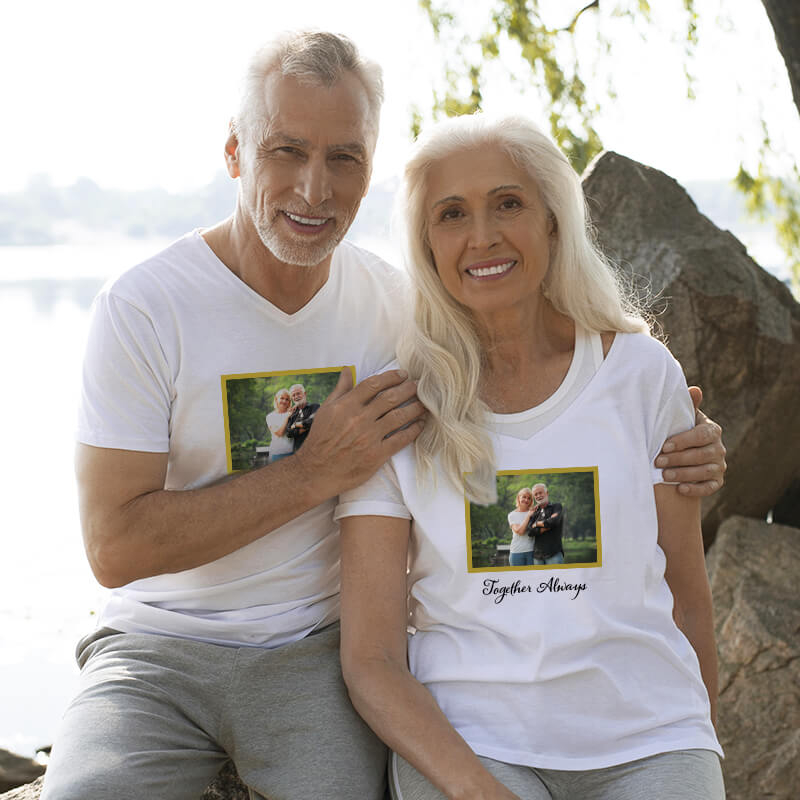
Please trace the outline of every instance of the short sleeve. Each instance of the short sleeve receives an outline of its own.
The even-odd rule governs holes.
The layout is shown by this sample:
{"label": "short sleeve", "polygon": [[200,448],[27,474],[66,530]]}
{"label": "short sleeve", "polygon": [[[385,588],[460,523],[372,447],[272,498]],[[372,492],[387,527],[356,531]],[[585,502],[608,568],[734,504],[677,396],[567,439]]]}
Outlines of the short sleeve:
{"label": "short sleeve", "polygon": [[360,486],[341,494],[334,513],[335,520],[351,516],[382,516],[411,519],[411,514],[405,504],[401,489],[391,460],[380,468],[373,476]]}
{"label": "short sleeve", "polygon": [[171,403],[173,399],[173,384],[168,363],[151,320],[148,316],[130,303],[104,291],[95,300],[84,359],[77,436],[79,442],[99,447],[168,453]]}
{"label": "short sleeve", "polygon": [[[649,432],[648,448],[651,466],[662,449],[664,441],[671,436],[694,428],[695,420],[694,408],[682,370],[679,364],[671,355],[667,355],[666,369],[659,399],[659,405],[652,428]],[[652,466],[652,479],[654,484],[665,483],[661,470]]]}

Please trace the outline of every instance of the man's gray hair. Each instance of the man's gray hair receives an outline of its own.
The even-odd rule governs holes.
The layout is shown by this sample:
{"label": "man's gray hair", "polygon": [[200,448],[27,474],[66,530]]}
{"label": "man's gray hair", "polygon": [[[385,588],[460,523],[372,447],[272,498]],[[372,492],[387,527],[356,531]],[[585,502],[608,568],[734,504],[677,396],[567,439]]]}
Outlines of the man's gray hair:
{"label": "man's gray hair", "polygon": [[331,87],[347,72],[351,72],[360,80],[367,94],[370,126],[376,140],[378,134],[380,111],[384,96],[382,70],[379,64],[361,56],[355,44],[344,35],[321,31],[302,30],[283,32],[259,49],[252,58],[246,73],[238,112],[233,121],[234,131],[240,138],[259,134],[266,127],[264,96],[264,86],[267,76],[277,70],[284,76],[292,76],[302,83]]}
{"label": "man's gray hair", "polygon": [[295,389],[299,389],[303,391],[304,395],[306,392],[305,387],[301,384],[298,383],[291,386],[289,390],[290,393],[295,391]]}

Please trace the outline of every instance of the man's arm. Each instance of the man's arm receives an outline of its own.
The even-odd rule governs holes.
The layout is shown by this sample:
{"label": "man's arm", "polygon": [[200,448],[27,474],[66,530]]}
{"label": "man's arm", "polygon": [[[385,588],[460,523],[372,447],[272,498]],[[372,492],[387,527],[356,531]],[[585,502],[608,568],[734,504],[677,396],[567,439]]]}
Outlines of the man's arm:
{"label": "man's arm", "polygon": [[316,414],[315,422],[301,450],[288,458],[206,488],[182,491],[164,490],[168,455],[78,445],[76,457],[79,503],[85,548],[93,572],[101,584],[111,588],[154,575],[185,570],[213,561],[258,539],[320,503],[367,480],[389,457],[415,439],[421,430],[424,409],[415,396],[416,386],[397,370],[370,377],[353,388],[350,370],[345,368],[334,391]]}
{"label": "man's arm", "polygon": [[537,527],[541,528],[543,532],[551,530],[560,522],[562,511],[562,505],[558,503],[550,504],[554,510],[549,517],[545,517],[537,523]]}
{"label": "man's arm", "polygon": [[721,439],[722,429],[718,424],[708,418],[699,408],[702,398],[702,392],[699,387],[694,386],[689,389],[696,411],[695,428],[671,437],[665,442],[660,455],[656,458],[655,466],[663,470],[664,480],[678,483],[678,490],[681,494],[692,497],[702,497],[711,495],[722,487],[727,466],[725,459],[726,451]]}

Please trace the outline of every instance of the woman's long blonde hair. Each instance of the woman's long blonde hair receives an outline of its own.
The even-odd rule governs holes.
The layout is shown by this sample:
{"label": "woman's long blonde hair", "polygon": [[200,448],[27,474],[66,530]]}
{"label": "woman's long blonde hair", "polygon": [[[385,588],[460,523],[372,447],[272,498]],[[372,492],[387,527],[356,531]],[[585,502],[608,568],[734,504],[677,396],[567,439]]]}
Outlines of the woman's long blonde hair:
{"label": "woman's long blonde hair", "polygon": [[406,261],[412,281],[413,324],[407,325],[398,347],[398,359],[418,386],[417,395],[430,412],[424,429],[416,441],[417,476],[420,486],[436,479],[434,460],[437,455],[448,478],[463,486],[470,501],[489,504],[496,499],[494,451],[486,423],[489,409],[479,396],[479,382],[484,358],[473,313],[447,293],[439,278],[429,242],[426,205],[427,177],[433,163],[464,149],[478,152],[482,147],[498,147],[537,183],[543,202],[554,219],[556,230],[543,292],[553,307],[589,331],[649,332],[648,325],[633,299],[623,289],[615,269],[594,245],[580,179],[556,145],[529,120],[518,115],[491,119],[479,113],[450,119],[437,124],[421,136],[405,169],[400,211],[405,232]]}

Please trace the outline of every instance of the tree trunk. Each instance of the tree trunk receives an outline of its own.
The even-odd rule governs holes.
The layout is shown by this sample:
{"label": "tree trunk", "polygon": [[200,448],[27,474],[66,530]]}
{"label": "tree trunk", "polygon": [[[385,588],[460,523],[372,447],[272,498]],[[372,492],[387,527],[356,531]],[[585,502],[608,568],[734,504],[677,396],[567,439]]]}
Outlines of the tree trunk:
{"label": "tree trunk", "polygon": [[762,0],[775,34],[777,46],[783,57],[789,77],[795,104],[800,114],[800,2],[796,0]]}

